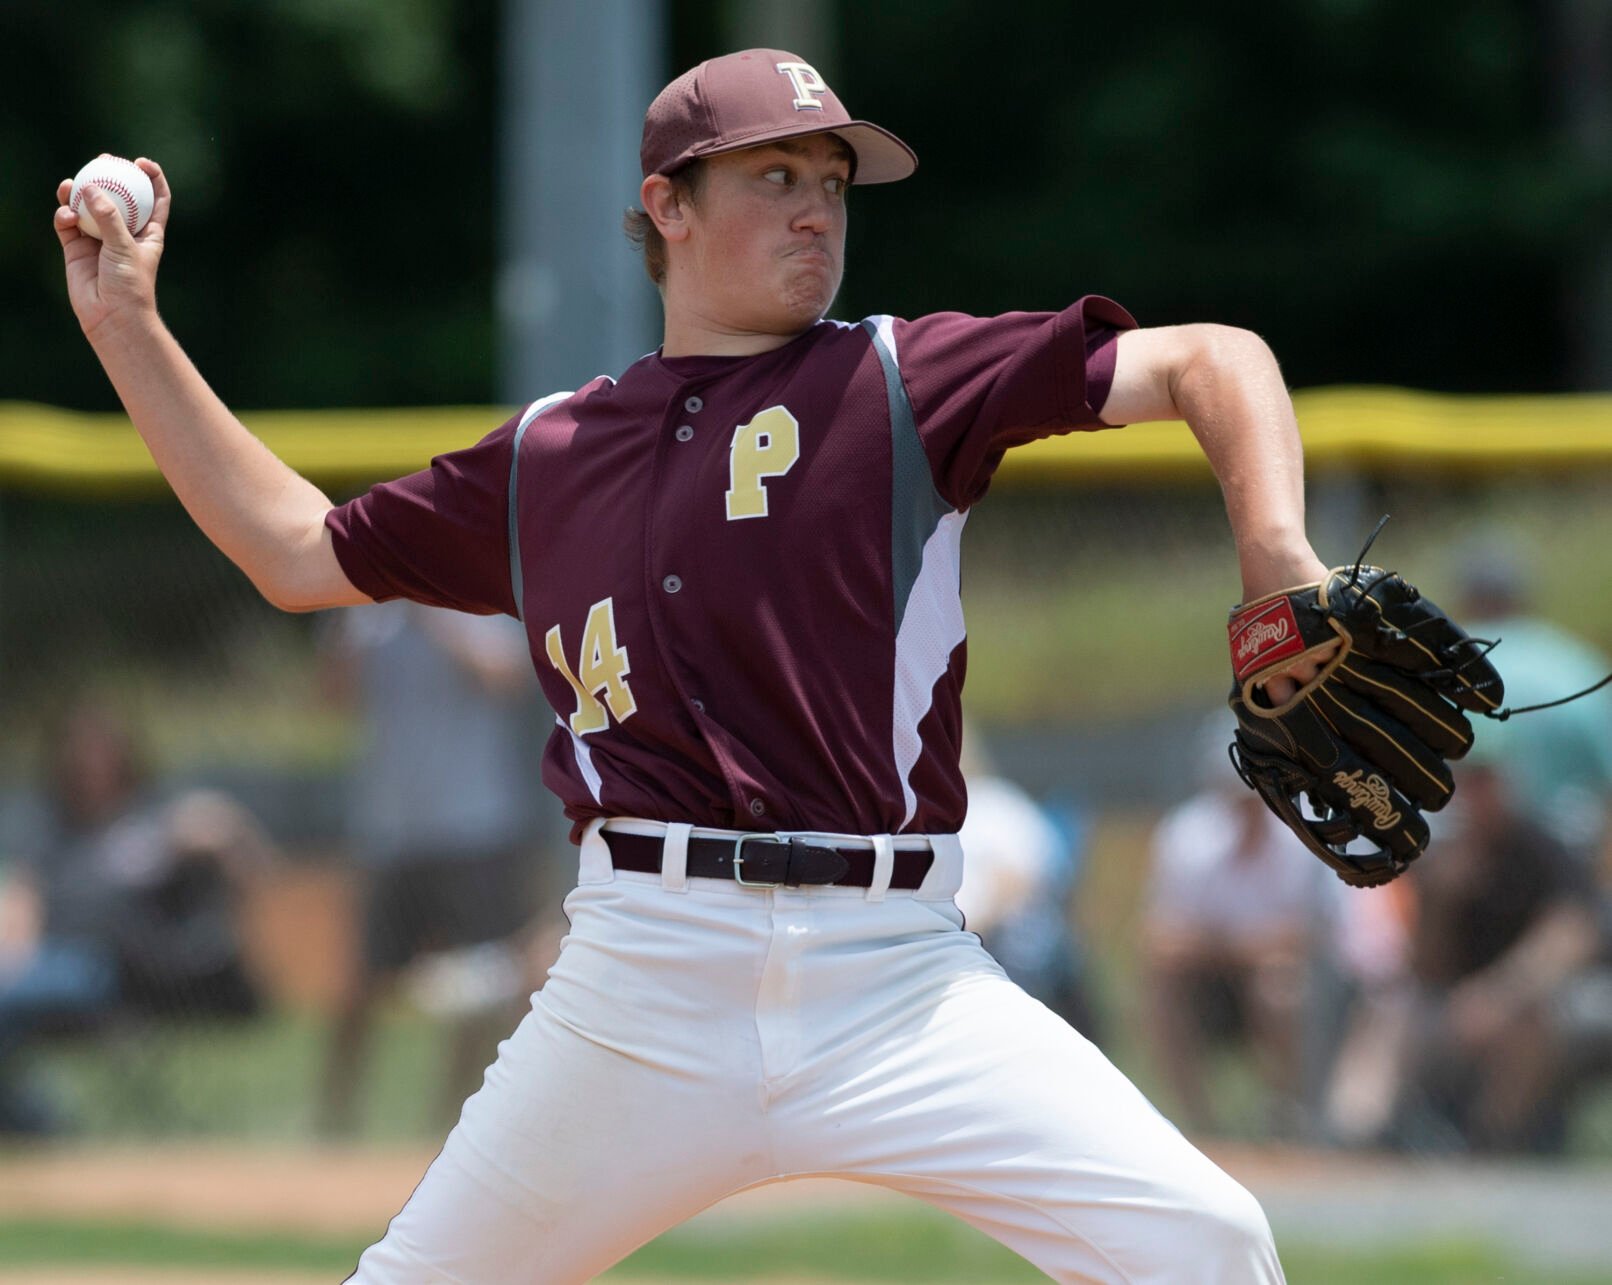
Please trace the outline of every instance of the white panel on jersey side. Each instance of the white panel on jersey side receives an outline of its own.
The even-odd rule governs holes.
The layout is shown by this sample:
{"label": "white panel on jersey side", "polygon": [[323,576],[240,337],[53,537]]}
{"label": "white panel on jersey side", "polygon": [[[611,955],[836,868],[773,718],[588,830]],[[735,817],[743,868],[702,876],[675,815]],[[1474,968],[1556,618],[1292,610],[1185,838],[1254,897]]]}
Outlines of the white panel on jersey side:
{"label": "white panel on jersey side", "polygon": [[583,738],[570,729],[568,722],[562,717],[557,716],[556,722],[565,729],[571,737],[576,760],[583,777],[596,803],[602,803],[601,793],[602,781],[600,775],[592,761],[591,752]]}
{"label": "white panel on jersey side", "polygon": [[943,515],[924,547],[921,565],[908,599],[896,639],[893,714],[893,744],[895,763],[903,792],[905,812],[899,829],[904,829],[915,816],[917,799],[908,779],[923,750],[918,727],[932,705],[934,687],[948,667],[951,654],[966,636],[960,590],[960,541],[967,514],[955,511]]}

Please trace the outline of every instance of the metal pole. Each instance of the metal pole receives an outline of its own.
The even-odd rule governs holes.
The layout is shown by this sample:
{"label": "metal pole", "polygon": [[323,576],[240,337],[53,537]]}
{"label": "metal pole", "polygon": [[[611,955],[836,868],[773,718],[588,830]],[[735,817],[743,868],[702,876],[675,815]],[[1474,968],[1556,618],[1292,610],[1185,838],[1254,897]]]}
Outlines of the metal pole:
{"label": "metal pole", "polygon": [[638,153],[643,112],[665,79],[662,0],[505,0],[502,63],[500,262],[496,285],[500,326],[499,397],[508,404],[522,404],[554,391],[573,389],[600,374],[616,374],[658,343],[660,305],[638,257],[621,232],[621,213],[638,198]]}

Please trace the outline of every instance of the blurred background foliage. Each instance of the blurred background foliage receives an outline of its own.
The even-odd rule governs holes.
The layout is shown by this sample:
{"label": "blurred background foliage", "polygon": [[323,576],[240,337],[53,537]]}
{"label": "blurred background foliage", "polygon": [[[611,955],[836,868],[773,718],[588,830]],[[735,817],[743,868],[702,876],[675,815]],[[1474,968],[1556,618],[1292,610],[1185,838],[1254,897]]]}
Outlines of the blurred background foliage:
{"label": "blurred background foliage", "polygon": [[84,409],[117,407],[88,350],[74,338],[48,222],[55,183],[99,150],[162,160],[175,188],[173,232],[164,266],[161,305],[170,324],[226,400],[246,407],[490,401],[492,359],[493,61],[497,5],[439,0],[150,0],[132,4],[23,2],[0,17],[11,61],[21,78],[0,112],[0,151],[9,159],[0,182],[0,277],[13,304],[0,324],[0,393]]}
{"label": "blurred background foliage", "polygon": [[[924,5],[854,4],[834,10],[836,58],[824,71],[857,113],[887,124],[913,143],[924,163],[918,181],[858,194],[842,315],[1053,308],[1088,290],[1113,293],[1149,325],[1211,318],[1265,333],[1295,385],[1372,381],[1446,390],[1558,390],[1583,381],[1573,281],[1608,236],[1612,154],[1582,146],[1562,70],[1572,41],[1567,2],[1480,0],[1421,6],[1382,0],[1294,0],[1286,4],[1078,6],[1059,0],[932,0]],[[0,23],[14,80],[0,111],[0,365],[0,396],[112,409],[112,395],[72,333],[48,223],[54,184],[97,150],[150,154],[165,162],[177,190],[174,234],[162,284],[165,315],[229,402],[247,407],[476,403],[493,400],[497,78],[501,12],[494,0],[9,0]],[[666,77],[727,45],[722,4],[671,2]]]}

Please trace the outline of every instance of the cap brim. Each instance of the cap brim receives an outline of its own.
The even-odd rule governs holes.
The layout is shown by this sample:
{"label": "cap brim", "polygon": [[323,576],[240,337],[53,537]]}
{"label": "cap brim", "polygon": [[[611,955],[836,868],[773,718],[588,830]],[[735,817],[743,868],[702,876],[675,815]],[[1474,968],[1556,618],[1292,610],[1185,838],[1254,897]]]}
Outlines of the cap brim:
{"label": "cap brim", "polygon": [[760,132],[742,139],[695,151],[689,156],[689,160],[734,152],[784,139],[831,133],[840,136],[856,153],[855,182],[857,186],[898,181],[913,174],[918,164],[916,154],[896,136],[880,127],[864,120],[809,128],[792,127]]}

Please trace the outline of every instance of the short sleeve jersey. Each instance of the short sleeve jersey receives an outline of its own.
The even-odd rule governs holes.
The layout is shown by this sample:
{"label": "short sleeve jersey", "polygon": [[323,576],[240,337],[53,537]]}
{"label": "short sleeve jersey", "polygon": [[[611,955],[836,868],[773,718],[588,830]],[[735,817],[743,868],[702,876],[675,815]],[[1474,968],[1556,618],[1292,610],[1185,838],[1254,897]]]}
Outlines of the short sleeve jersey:
{"label": "short sleeve jersey", "polygon": [[958,544],[966,520],[1007,448],[1060,432],[1097,428],[1113,375],[1115,333],[1136,324],[1118,304],[1090,295],[1061,312],[820,322],[778,349],[749,357],[644,357],[621,375],[538,401],[473,447],[437,458],[427,470],[375,488],[330,513],[336,553],[353,585],[379,601],[398,597],[474,613],[518,615],[556,724],[545,751],[543,777],[578,826],[597,816],[635,816],[737,830],[955,833],[964,818],[960,700],[966,662]]}

